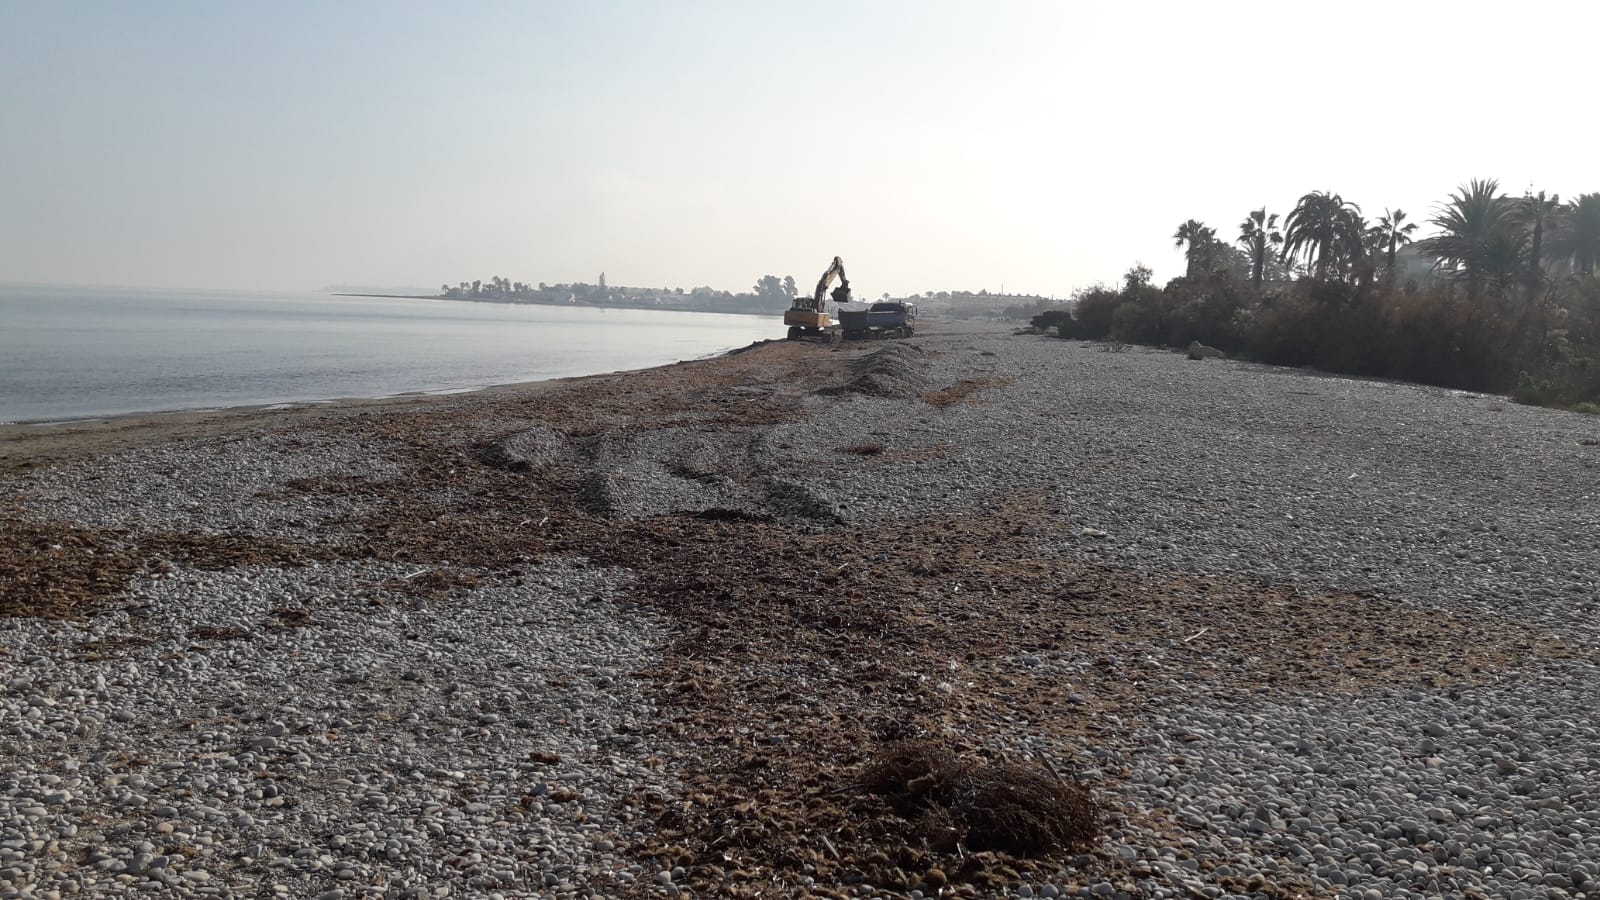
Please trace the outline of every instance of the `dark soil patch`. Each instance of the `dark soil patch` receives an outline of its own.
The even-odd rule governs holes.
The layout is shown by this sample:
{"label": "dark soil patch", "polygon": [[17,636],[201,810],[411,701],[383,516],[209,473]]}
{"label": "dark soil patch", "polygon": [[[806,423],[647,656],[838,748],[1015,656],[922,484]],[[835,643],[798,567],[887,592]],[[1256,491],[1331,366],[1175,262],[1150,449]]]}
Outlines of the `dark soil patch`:
{"label": "dark soil patch", "polygon": [[201,626],[189,629],[188,635],[191,639],[200,640],[237,640],[246,638],[251,636],[252,632],[245,628],[233,626]]}
{"label": "dark soil patch", "polygon": [[293,566],[337,557],[333,550],[280,539],[246,535],[157,534],[137,537],[121,530],[84,528],[59,524],[34,524],[8,517],[0,518],[0,617],[80,618],[91,615],[123,593],[132,577],[142,571],[165,572],[177,564],[196,569],[221,570],[247,565]]}
{"label": "dark soil patch", "polygon": [[376,493],[381,482],[361,476],[314,476],[301,478],[291,479],[283,483],[283,493],[287,494],[333,496],[366,496]]}
{"label": "dark soil patch", "polygon": [[943,408],[970,401],[977,394],[987,388],[1003,386],[1010,383],[1010,379],[1000,378],[975,378],[963,380],[946,388],[923,395],[924,401],[936,407]]}

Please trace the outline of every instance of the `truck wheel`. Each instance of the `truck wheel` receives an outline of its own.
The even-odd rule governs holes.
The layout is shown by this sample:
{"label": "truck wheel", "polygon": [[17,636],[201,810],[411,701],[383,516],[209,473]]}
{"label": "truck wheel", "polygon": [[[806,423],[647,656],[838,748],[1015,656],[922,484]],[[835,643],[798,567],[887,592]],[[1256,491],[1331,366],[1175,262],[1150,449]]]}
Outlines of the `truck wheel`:
{"label": "truck wheel", "polygon": [[791,341],[800,339],[802,332],[802,328],[799,326],[792,326],[788,328],[787,339]]}

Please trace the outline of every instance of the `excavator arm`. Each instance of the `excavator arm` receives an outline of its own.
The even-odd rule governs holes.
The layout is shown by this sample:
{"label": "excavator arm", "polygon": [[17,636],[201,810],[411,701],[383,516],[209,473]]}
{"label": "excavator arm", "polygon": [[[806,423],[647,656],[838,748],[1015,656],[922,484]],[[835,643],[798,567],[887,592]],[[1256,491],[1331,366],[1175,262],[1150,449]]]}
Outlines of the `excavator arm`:
{"label": "excavator arm", "polygon": [[[826,337],[835,341],[840,334],[826,311],[827,299],[831,296],[835,304],[845,304],[851,302],[850,286],[841,257],[836,256],[817,284],[812,297],[796,296],[790,308],[784,315],[784,323],[788,328],[788,340],[795,340],[805,337]],[[838,286],[829,290],[837,279]]]}
{"label": "excavator arm", "polygon": [[836,256],[817,284],[813,297],[812,309],[819,312],[825,309],[826,300],[829,295],[828,289],[836,278],[840,285],[834,289],[831,296],[836,304],[850,303],[850,290],[842,259]]}

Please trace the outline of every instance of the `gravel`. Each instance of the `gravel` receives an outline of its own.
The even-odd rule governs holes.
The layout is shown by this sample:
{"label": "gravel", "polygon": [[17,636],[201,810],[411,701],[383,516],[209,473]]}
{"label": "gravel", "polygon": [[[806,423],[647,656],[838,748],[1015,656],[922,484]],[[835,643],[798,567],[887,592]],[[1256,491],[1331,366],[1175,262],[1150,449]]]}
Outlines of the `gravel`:
{"label": "gravel", "polygon": [[[853,522],[890,524],[898,518],[966,508],[1016,492],[1043,491],[1079,531],[1053,548],[1063,557],[1138,571],[1220,573],[1319,590],[1363,591],[1422,607],[1463,612],[1492,629],[1496,619],[1530,623],[1585,649],[1574,660],[1534,660],[1479,687],[1394,686],[1373,696],[1303,692],[1271,697],[1185,696],[1157,711],[1131,736],[1136,752],[1106,754],[1107,766],[1126,766],[1135,807],[1170,811],[1180,836],[1131,848],[1149,874],[1136,887],[1148,896],[1232,896],[1251,892],[1217,885],[1218,877],[1309,885],[1342,897],[1600,897],[1595,831],[1600,822],[1600,746],[1591,710],[1600,706],[1600,672],[1591,650],[1600,630],[1600,417],[1514,405],[1502,398],[1406,384],[1343,378],[1145,349],[1124,351],[1040,337],[959,334],[919,340],[928,351],[920,377],[930,392],[973,378],[1011,380],[982,390],[982,404],[947,407],[852,396],[823,416],[774,429],[790,472],[807,473]],[[919,458],[916,466],[880,465],[826,451],[873,440]],[[1086,891],[1125,892],[1107,883]]]}
{"label": "gravel", "polygon": [[[1390,689],[1368,697],[1308,695],[1264,702],[1173,707],[1157,712],[1143,736],[1149,751],[1133,759],[1132,791],[1145,803],[1171,811],[1185,825],[1196,852],[1230,856],[1243,878],[1310,873],[1316,886],[1348,896],[1534,898],[1600,895],[1599,819],[1600,730],[1588,712],[1600,705],[1600,682],[1593,663],[1533,665],[1494,684],[1451,690]],[[1194,875],[1167,858],[1153,865],[1168,883],[1195,884]],[[1167,762],[1176,753],[1188,758],[1181,768]]]}
{"label": "gravel", "polygon": [[385,588],[414,573],[402,565],[354,563],[286,570],[253,568],[141,578],[124,609],[83,623],[13,620],[0,638],[8,689],[0,703],[0,897],[78,892],[116,896],[138,889],[164,896],[525,896],[614,890],[643,872],[621,852],[642,827],[621,801],[641,791],[671,792],[673,781],[651,765],[650,707],[639,672],[653,662],[665,627],[643,611],[617,605],[626,575],[557,559],[525,570],[513,582],[488,586],[433,604]]}
{"label": "gravel", "polygon": [[[1159,704],[1131,724],[1127,745],[1099,754],[1131,807],[1154,811],[1165,827],[1133,824],[1107,837],[1101,853],[1130,862],[1134,881],[1018,885],[1017,896],[1247,897],[1287,883],[1339,897],[1600,897],[1600,733],[1600,674],[1591,649],[1600,632],[1600,418],[1513,405],[1503,398],[1049,339],[975,327],[948,328],[877,350],[792,422],[710,432],[687,426],[566,442],[542,425],[489,460],[513,469],[576,464],[590,504],[622,520],[676,511],[734,510],[815,530],[839,522],[877,526],[1034,492],[1074,526],[1044,549],[1061,559],[1149,573],[1202,573],[1380,595],[1420,609],[1450,610],[1488,630],[1505,620],[1540,627],[1577,650],[1566,658],[1535,657],[1474,684],[1398,683],[1363,693],[1285,688],[1196,692]],[[303,897],[614,894],[636,880],[662,896],[679,893],[672,870],[640,865],[625,852],[649,828],[624,801],[644,791],[674,796],[679,786],[651,760],[667,754],[653,727],[645,675],[674,626],[627,602],[628,573],[555,558],[508,573],[458,570],[467,585],[446,599],[421,601],[403,587],[418,567],[378,561],[141,575],[123,606],[84,623],[9,620],[0,645],[0,897],[70,893]],[[5,480],[0,497],[33,519],[149,531],[243,532],[334,541],[362,495],[290,489],[296,479],[391,480],[400,472],[384,442],[313,431],[154,447]],[[839,450],[881,443],[878,456]]]}
{"label": "gravel", "polygon": [[[1048,492],[1057,510],[1080,526],[1078,538],[1057,548],[1064,556],[1152,572],[1231,573],[1316,587],[1372,592],[1420,603],[1465,607],[1592,636],[1600,620],[1600,417],[1515,405],[1502,398],[1406,384],[1344,378],[1145,349],[1122,352],[1044,337],[959,334],[917,340],[928,348],[920,379],[930,392],[973,378],[1011,380],[982,390],[978,402],[937,409],[925,404],[855,396],[808,420],[775,427],[770,438],[782,468],[846,512],[848,520],[870,524],[964,508],[1017,492]],[[920,454],[916,465],[886,465],[830,451],[873,441],[893,452]]]}
{"label": "gravel", "polygon": [[34,521],[66,521],[89,527],[126,529],[136,534],[171,531],[213,534],[236,532],[267,534],[311,542],[321,540],[329,526],[361,512],[361,504],[349,494],[324,492],[321,488],[390,480],[401,474],[384,440],[360,441],[335,433],[307,430],[281,434],[255,435],[166,444],[113,454],[0,481],[0,505],[13,503]]}

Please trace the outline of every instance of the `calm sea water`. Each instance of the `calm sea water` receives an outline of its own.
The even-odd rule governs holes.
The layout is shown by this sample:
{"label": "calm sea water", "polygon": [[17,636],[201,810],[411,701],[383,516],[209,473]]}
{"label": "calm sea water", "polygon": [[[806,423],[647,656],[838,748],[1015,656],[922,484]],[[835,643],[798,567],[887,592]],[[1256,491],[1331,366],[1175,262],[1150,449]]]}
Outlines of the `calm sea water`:
{"label": "calm sea water", "polygon": [[700,357],[784,334],[779,318],[641,310],[616,310],[424,300],[0,285],[0,422],[56,421],[137,412],[208,408],[473,389],[498,384],[638,368]]}

